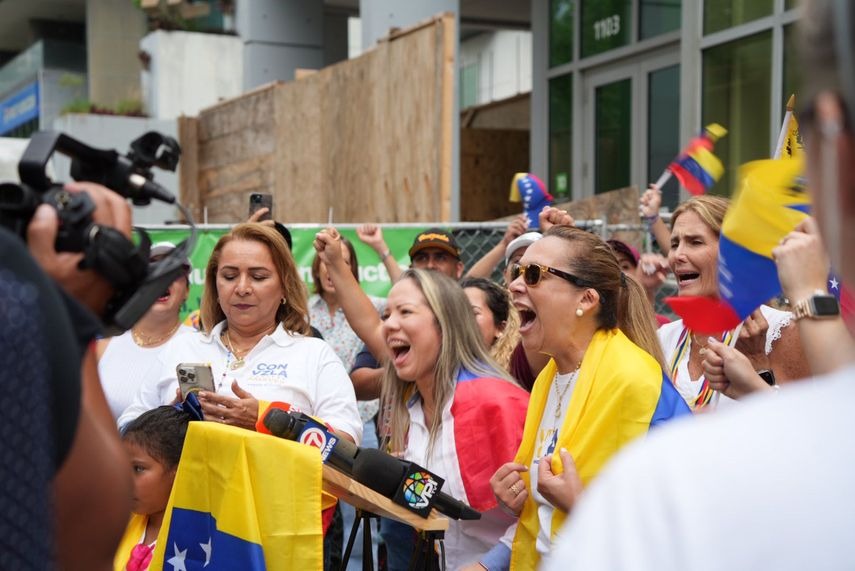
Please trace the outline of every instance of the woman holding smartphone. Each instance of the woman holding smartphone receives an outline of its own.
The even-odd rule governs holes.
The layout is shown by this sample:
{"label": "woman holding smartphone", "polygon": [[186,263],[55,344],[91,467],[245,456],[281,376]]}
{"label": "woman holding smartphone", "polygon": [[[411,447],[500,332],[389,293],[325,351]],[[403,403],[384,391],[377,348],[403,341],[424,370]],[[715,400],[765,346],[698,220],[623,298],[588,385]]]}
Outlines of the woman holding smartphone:
{"label": "woman holding smartphone", "polygon": [[145,411],[175,400],[178,385],[176,367],[182,363],[210,363],[214,389],[198,393],[205,419],[252,430],[263,408],[258,401],[283,401],[325,421],[358,443],[362,432],[353,388],[344,366],[327,343],[310,336],[306,292],[284,238],[274,228],[258,223],[238,224],[217,243],[208,262],[201,311],[202,332],[177,339],[160,355],[158,372],[145,380],[133,403],[119,419],[120,427]]}

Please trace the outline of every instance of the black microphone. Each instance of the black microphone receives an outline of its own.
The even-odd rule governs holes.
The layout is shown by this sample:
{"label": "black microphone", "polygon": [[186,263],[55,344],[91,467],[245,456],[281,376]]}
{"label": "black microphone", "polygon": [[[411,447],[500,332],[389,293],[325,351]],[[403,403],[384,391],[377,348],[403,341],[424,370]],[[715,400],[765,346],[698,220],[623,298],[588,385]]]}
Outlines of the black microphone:
{"label": "black microphone", "polygon": [[332,429],[305,413],[293,410],[284,410],[287,405],[283,404],[278,408],[270,408],[264,415],[262,423],[272,435],[320,448],[323,462],[333,467],[398,504],[424,517],[428,516],[431,508],[435,508],[441,513],[453,519],[472,520],[480,519],[481,514],[464,503],[440,491],[444,480],[412,462],[403,461],[376,449],[362,448],[339,436]]}
{"label": "black microphone", "polygon": [[428,515],[431,507],[450,518],[460,520],[478,520],[482,515],[466,504],[445,493],[439,491],[444,481],[415,463],[396,458],[376,449],[360,449],[353,465],[353,478],[357,481],[400,504],[418,513],[424,511],[424,518]]}

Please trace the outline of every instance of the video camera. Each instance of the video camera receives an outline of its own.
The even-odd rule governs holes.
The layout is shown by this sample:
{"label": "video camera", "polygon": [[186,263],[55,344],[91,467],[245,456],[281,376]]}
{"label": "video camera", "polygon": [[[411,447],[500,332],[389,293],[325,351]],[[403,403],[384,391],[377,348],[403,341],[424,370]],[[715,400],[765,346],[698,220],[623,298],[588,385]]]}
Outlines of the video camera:
{"label": "video camera", "polygon": [[[183,264],[195,243],[196,233],[190,214],[167,190],[153,180],[152,167],[175,171],[180,155],[180,147],[173,138],[154,132],[148,132],[131,143],[129,152],[124,156],[114,150],[96,149],[60,132],[39,131],[34,134],[18,165],[21,183],[0,183],[0,223],[26,240],[26,230],[39,204],[48,204],[56,210],[60,222],[56,245],[56,251],[82,252],[84,257],[79,266],[81,270],[92,269],[109,281],[116,292],[108,303],[102,319],[110,335],[128,330],[185,270]],[[191,235],[166,257],[153,264],[149,264],[150,239],[144,230],[137,228],[141,243],[136,245],[115,229],[95,223],[92,217],[96,206],[85,192],[72,193],[64,190],[63,185],[52,181],[46,174],[47,163],[56,150],[72,159],[71,175],[75,180],[98,183],[133,201],[137,205],[147,205],[153,199],[177,205],[191,226]]]}

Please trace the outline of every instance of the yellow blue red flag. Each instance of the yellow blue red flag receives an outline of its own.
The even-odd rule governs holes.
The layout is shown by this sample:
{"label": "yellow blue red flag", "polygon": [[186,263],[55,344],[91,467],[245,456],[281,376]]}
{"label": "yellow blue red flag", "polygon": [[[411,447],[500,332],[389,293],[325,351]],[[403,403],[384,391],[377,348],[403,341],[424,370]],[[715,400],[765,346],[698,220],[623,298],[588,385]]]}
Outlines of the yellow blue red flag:
{"label": "yellow blue red flag", "polygon": [[181,459],[150,568],[154,570],[191,571],[203,568],[207,571],[232,570],[252,571],[290,569],[321,569],[322,559],[321,501],[322,467],[318,449],[246,430],[208,422],[192,422],[189,426]]}
{"label": "yellow blue red flag", "polygon": [[805,190],[802,176],[804,164],[802,158],[761,160],[748,163],[740,169],[741,184],[724,219],[719,244],[719,298],[675,297],[667,300],[689,329],[704,332],[718,332],[733,328],[758,307],[781,292],[781,288],[771,250],[809,214],[809,198]]}
{"label": "yellow blue red flag", "polygon": [[669,165],[668,169],[691,194],[698,195],[705,193],[714,183],[720,179],[724,171],[722,163],[712,152],[716,141],[727,134],[727,130],[719,124],[714,123],[707,126],[702,134],[692,140],[684,151]]}

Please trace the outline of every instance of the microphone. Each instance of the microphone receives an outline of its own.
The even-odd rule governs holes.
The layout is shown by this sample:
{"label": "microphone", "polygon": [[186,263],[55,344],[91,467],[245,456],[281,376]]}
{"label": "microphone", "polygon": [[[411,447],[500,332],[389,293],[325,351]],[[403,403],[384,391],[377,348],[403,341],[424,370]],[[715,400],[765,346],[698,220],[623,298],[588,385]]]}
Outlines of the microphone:
{"label": "microphone", "polygon": [[353,465],[353,478],[357,481],[400,504],[427,517],[431,507],[450,518],[460,520],[479,520],[481,514],[463,502],[445,493],[439,491],[443,484],[443,480],[415,463],[396,458],[376,449],[360,449]]}
{"label": "microphone", "polygon": [[379,450],[362,448],[337,435],[331,427],[285,403],[277,402],[271,404],[257,425],[259,431],[319,448],[323,462],[415,513],[427,518],[432,507],[452,519],[474,520],[480,519],[481,514],[464,503],[439,491],[445,480],[412,462],[402,461]]}
{"label": "microphone", "polygon": [[360,450],[356,445],[336,434],[334,429],[306,414],[296,410],[286,403],[273,403],[268,409],[263,418],[258,424],[264,424],[265,432],[275,436],[315,447],[320,450],[323,463],[327,464],[348,475],[352,474],[354,459]]}

